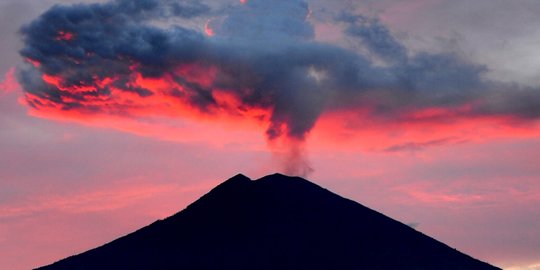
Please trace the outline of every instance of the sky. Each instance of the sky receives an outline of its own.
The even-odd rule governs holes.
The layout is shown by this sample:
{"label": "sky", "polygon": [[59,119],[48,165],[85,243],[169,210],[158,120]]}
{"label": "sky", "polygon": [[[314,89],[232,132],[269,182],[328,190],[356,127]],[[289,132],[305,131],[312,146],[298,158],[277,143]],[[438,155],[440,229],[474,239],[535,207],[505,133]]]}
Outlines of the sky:
{"label": "sky", "polygon": [[286,0],[199,1],[185,0],[104,1],[0,0],[0,180],[0,265],[9,269],[25,269],[45,265],[112,240],[179,211],[224,180],[240,172],[253,179],[276,172],[303,176],[331,191],[375,209],[476,258],[509,270],[540,270],[540,52],[537,47],[540,41],[540,3],[535,0],[456,0],[356,0],[322,1]]}

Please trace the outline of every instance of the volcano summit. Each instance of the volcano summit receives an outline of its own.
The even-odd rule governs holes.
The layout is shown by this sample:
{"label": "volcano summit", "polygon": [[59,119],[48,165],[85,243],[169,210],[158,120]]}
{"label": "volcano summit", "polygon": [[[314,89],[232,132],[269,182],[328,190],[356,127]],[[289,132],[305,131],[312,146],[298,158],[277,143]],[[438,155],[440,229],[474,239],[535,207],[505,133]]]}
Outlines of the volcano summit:
{"label": "volcano summit", "polygon": [[242,175],[237,175],[221,184],[180,212],[95,249],[65,259],[40,269],[178,269],[281,269],[341,269],[398,270],[402,269],[465,270],[494,270],[498,268],[470,257],[403,224],[355,202],[341,197],[302,178],[273,174],[254,181]]}

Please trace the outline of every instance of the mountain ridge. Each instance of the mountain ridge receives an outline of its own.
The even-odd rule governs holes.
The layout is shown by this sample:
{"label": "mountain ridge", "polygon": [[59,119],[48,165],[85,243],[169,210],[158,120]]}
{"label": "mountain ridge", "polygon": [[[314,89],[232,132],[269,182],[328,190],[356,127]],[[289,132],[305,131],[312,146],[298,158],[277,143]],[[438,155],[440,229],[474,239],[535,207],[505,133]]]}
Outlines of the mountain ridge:
{"label": "mountain ridge", "polygon": [[165,219],[156,222],[102,246],[38,269],[171,269],[387,269],[436,269],[483,270],[500,269],[475,259],[378,212],[329,191],[303,178],[274,174],[253,180],[239,173],[220,184],[181,211]]}

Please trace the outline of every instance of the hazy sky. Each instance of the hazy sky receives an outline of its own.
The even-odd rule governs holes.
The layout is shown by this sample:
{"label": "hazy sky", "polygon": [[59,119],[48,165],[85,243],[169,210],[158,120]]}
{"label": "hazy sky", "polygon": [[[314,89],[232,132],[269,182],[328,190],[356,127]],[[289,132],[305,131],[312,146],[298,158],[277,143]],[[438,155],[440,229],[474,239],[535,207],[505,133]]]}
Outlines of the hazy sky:
{"label": "hazy sky", "polygon": [[508,270],[540,270],[540,53],[537,48],[540,43],[540,2],[533,0],[488,0],[468,1],[426,0],[304,1],[300,0],[192,1],[158,0],[136,1],[84,1],[83,5],[69,6],[82,1],[0,0],[0,203],[0,264],[10,269],[26,269],[43,265],[104,243],[178,211],[222,181],[240,172],[254,179],[276,171],[303,175],[320,185],[407,224],[463,252]]}

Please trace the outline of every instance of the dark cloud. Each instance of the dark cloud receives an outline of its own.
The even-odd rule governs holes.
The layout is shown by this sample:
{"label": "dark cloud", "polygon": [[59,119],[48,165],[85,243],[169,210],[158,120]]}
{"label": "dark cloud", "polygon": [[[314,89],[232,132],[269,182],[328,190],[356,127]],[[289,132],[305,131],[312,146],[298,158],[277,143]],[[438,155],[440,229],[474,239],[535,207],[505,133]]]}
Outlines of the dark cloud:
{"label": "dark cloud", "polygon": [[237,40],[243,40],[252,43],[268,42],[275,43],[280,43],[284,41],[299,40],[311,40],[314,36],[314,30],[312,25],[306,21],[309,12],[308,5],[305,1],[300,0],[286,1],[266,1],[257,0],[253,1],[247,1],[243,4],[230,10],[225,21],[218,29],[218,33],[225,37],[233,38]]}
{"label": "dark cloud", "polygon": [[399,63],[407,62],[407,49],[398,41],[392,36],[388,28],[381,23],[377,18],[370,18],[365,16],[348,13],[343,13],[337,20],[347,23],[347,27],[345,29],[345,33],[350,36],[357,37],[360,42],[372,53],[383,60],[392,63],[396,62]]}
{"label": "dark cloud", "polygon": [[[486,68],[454,54],[411,53],[378,19],[346,13],[335,20],[343,26],[345,34],[363,46],[365,51],[361,52],[314,40],[314,27],[307,19],[309,12],[307,2],[300,0],[249,0],[215,18],[208,23],[215,35],[210,37],[199,31],[177,25],[165,27],[155,23],[172,17],[191,18],[210,15],[210,8],[196,1],[151,0],[139,1],[117,0],[102,4],[56,5],[21,30],[24,42],[23,57],[39,64],[21,71],[19,79],[27,94],[27,102],[37,109],[52,107],[62,111],[114,113],[128,115],[142,115],[134,111],[152,107],[144,101],[163,96],[205,113],[241,112],[256,108],[269,111],[267,133],[269,140],[284,137],[302,141],[325,111],[356,110],[368,111],[371,117],[394,121],[423,120],[412,116],[415,112],[433,108],[443,109],[449,117],[504,115],[519,118],[536,118],[540,116],[540,95],[538,89],[487,81],[482,78]],[[144,78],[168,80],[167,89],[156,90],[139,82],[140,76]],[[238,107],[227,106],[217,98],[221,92],[238,100]],[[62,79],[56,83],[47,82],[43,75]],[[153,103],[152,113],[158,114],[162,108]],[[121,93],[135,94],[127,100]]]}
{"label": "dark cloud", "polygon": [[208,13],[211,9],[206,5],[197,0],[187,0],[182,2],[174,1],[170,3],[171,11],[173,15],[185,18],[192,18]]}

